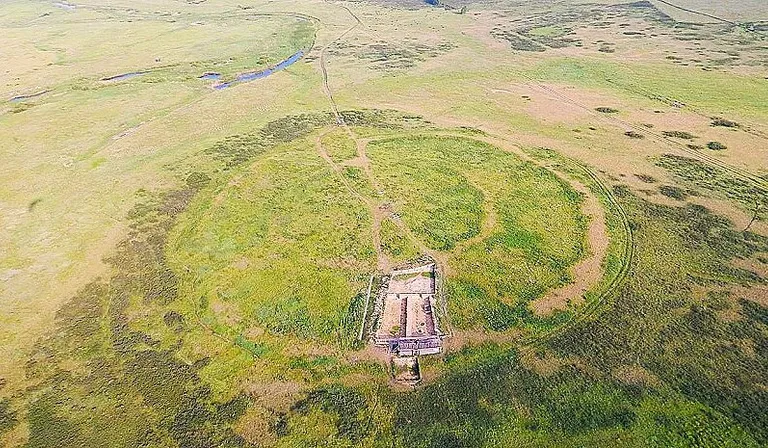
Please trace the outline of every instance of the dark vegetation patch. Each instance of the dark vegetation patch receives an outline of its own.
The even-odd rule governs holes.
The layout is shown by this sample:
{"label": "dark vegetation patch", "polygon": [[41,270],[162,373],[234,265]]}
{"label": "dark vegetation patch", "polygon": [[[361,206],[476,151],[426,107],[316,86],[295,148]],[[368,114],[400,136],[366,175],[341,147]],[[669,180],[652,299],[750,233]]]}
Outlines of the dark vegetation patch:
{"label": "dark vegetation patch", "polygon": [[[288,142],[306,135],[319,127],[331,125],[337,121],[332,113],[316,113],[289,116],[271,122],[257,132],[230,136],[212,146],[207,152],[217,158],[226,162],[227,166],[233,166],[238,165],[260,154],[266,149],[282,143]],[[418,117],[409,116],[394,111],[376,110],[353,110],[340,112],[347,126],[367,126],[392,129],[407,126],[415,126],[427,124]]]}
{"label": "dark vegetation patch", "polygon": [[14,106],[10,109],[10,113],[15,114],[21,113],[25,111],[30,109],[35,106],[35,104],[26,102],[21,102],[23,103],[19,103],[12,105]]}
{"label": "dark vegetation patch", "polygon": [[619,112],[619,110],[609,107],[598,107],[594,109],[598,112],[608,114],[614,114]]}
{"label": "dark vegetation patch", "polygon": [[406,40],[399,42],[381,40],[374,43],[367,43],[359,44],[352,42],[340,42],[330,49],[331,54],[337,56],[351,56],[367,62],[370,68],[387,72],[410,69],[427,60],[441,55],[455,48],[454,43],[443,41],[433,44],[428,44],[415,40]]}
{"label": "dark vegetation patch", "polygon": [[635,131],[629,130],[631,131],[627,131],[623,134],[626,136],[635,139],[644,139],[645,137],[644,135]]}
{"label": "dark vegetation patch", "polygon": [[688,140],[692,140],[696,138],[696,136],[688,132],[684,131],[662,131],[662,134],[667,137],[669,137]]}
{"label": "dark vegetation patch", "polygon": [[494,28],[491,32],[492,36],[498,39],[505,40],[508,42],[513,50],[535,52],[542,52],[546,51],[546,47],[528,38],[526,38],[515,32],[498,28]]}
{"label": "dark vegetation patch", "polygon": [[643,182],[646,183],[654,183],[658,181],[652,176],[644,174],[635,174],[635,176]]}
{"label": "dark vegetation patch", "polygon": [[[217,402],[198,374],[205,363],[187,363],[176,356],[180,344],[164,349],[154,336],[132,328],[128,310],[132,301],[138,301],[143,308],[159,313],[164,306],[178,298],[178,279],[167,265],[164,253],[166,235],[178,215],[183,212],[206,176],[201,173],[191,173],[183,189],[157,194],[141,193],[139,203],[130,215],[133,221],[132,231],[107,261],[115,273],[108,279],[95,281],[84,288],[57,312],[55,327],[51,336],[38,342],[26,365],[27,375],[35,381],[37,393],[29,405],[29,447],[136,446],[245,446],[245,441],[231,430],[231,424],[245,411],[248,401],[243,395],[226,402]],[[166,314],[166,323],[182,329],[185,322],[172,314]],[[176,339],[179,344],[183,336],[177,333]]]}
{"label": "dark vegetation patch", "polygon": [[682,189],[678,187],[669,185],[663,185],[659,187],[659,192],[663,195],[670,198],[677,200],[685,200],[689,195]]}
{"label": "dark vegetation patch", "polygon": [[713,141],[707,143],[707,148],[711,150],[723,150],[727,149],[727,146],[719,142]]}
{"label": "dark vegetation patch", "polygon": [[17,413],[11,409],[11,403],[9,399],[5,398],[6,399],[0,399],[0,436],[14,427],[18,420],[17,417]]}
{"label": "dark vegetation patch", "polygon": [[711,126],[716,127],[720,126],[718,127],[736,128],[740,127],[739,123],[729,120],[722,118],[717,118],[717,117],[712,119]]}
{"label": "dark vegetation patch", "polygon": [[[535,4],[526,4],[524,9],[512,9],[508,12],[496,12],[500,20],[490,33],[496,38],[509,41],[513,49],[523,51],[545,51],[552,48],[579,47],[584,45],[575,32],[582,28],[610,28],[618,18],[642,18],[655,23],[667,23],[672,21],[648,2],[637,2],[628,4],[608,5],[585,4],[581,5],[559,4],[555,7],[548,4],[542,8]],[[608,42],[601,42],[600,51],[612,54],[615,50]],[[633,34],[637,32],[628,31],[624,33]]]}
{"label": "dark vegetation patch", "polygon": [[40,198],[36,198],[28,204],[28,211],[30,212],[34,211],[37,206],[42,202],[42,199]]}
{"label": "dark vegetation patch", "polygon": [[656,161],[656,165],[664,168],[689,185],[705,189],[719,196],[725,197],[736,201],[749,210],[758,210],[758,219],[764,219],[768,200],[768,189],[743,179],[735,177],[719,168],[707,164],[696,159],[670,154],[664,154]]}
{"label": "dark vegetation patch", "polygon": [[615,48],[609,45],[605,44],[602,44],[598,49],[599,52],[606,53],[615,53]]}
{"label": "dark vegetation patch", "polygon": [[704,146],[693,144],[687,144],[686,147],[693,150],[703,150],[704,148]]}
{"label": "dark vegetation patch", "polygon": [[[677,41],[690,43],[666,58],[675,64],[682,66],[694,66],[704,70],[712,70],[738,66],[762,66],[768,56],[768,47],[764,46],[765,34],[747,31],[743,26],[727,23],[689,24],[675,21],[649,2],[636,2],[612,5],[560,3],[527,3],[513,2],[494,14],[498,19],[492,31],[494,37],[510,41],[514,50],[539,51],[567,46],[578,47],[585,46],[578,33],[583,29],[602,30],[604,38],[621,42],[630,39],[643,40],[662,39],[670,43]],[[614,53],[617,47],[614,43],[601,39],[593,43],[597,52]]]}
{"label": "dark vegetation patch", "polygon": [[[294,404],[291,409],[292,413],[303,415],[308,414],[312,411],[320,411],[333,416],[336,429],[339,438],[357,444],[374,432],[378,423],[370,418],[370,411],[366,397],[359,391],[339,385],[331,385],[311,392],[303,399]],[[278,435],[287,435],[287,427],[283,425],[278,428]]]}
{"label": "dark vegetation patch", "polygon": [[[761,385],[768,372],[768,327],[763,317],[768,309],[751,302],[739,300],[740,320],[723,321],[710,307],[701,306],[692,291],[694,287],[741,285],[766,282],[751,272],[733,267],[730,261],[735,258],[747,258],[768,249],[768,238],[754,233],[735,231],[728,220],[712,214],[700,206],[670,207],[646,202],[625,192],[622,201],[626,205],[635,234],[637,260],[631,269],[629,281],[622,287],[613,305],[597,319],[577,324],[573,329],[555,338],[549,345],[563,356],[576,356],[599,371],[611,371],[622,365],[642,366],[687,399],[699,402],[713,410],[707,412],[721,422],[716,430],[694,431],[686,437],[703,437],[714,446],[725,446],[728,433],[735,434],[722,426],[728,419],[747,430],[754,439],[749,445],[764,444],[768,439],[768,416],[761,410],[768,406],[768,394]],[[745,353],[742,343],[745,339],[759,349],[756,355]],[[719,307],[735,307],[735,298],[731,298]],[[665,426],[674,427],[674,418],[684,418],[679,413]],[[716,416],[721,412],[727,419]],[[677,430],[691,427],[686,424]]]}

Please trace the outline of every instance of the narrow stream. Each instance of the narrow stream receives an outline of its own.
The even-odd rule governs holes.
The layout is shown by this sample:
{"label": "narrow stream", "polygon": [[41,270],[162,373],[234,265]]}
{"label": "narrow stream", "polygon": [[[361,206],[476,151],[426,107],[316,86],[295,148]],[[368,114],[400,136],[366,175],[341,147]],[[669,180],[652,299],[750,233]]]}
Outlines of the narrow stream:
{"label": "narrow stream", "polygon": [[[215,83],[212,87],[216,90],[222,90],[238,83],[251,81],[264,78],[274,73],[286,68],[300,60],[304,55],[304,50],[300,50],[286,59],[269,68],[259,71],[244,73],[237,75],[233,81]],[[209,74],[206,73],[204,76]]]}

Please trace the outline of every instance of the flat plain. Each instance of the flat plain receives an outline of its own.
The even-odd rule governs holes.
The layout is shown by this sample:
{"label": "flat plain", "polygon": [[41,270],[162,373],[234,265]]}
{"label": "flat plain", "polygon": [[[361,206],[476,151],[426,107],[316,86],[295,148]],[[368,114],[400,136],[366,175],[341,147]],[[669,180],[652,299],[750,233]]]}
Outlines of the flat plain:
{"label": "flat plain", "polygon": [[[768,442],[768,12],[762,2],[648,1],[381,1],[86,0],[78,3],[10,0],[0,4],[0,170],[0,445],[35,447],[307,447],[549,447],[556,446],[761,447]],[[393,268],[434,261],[440,276],[437,315],[445,340],[441,355],[420,357],[421,381],[415,388],[398,383],[385,353],[371,345],[373,305],[365,293]]]}

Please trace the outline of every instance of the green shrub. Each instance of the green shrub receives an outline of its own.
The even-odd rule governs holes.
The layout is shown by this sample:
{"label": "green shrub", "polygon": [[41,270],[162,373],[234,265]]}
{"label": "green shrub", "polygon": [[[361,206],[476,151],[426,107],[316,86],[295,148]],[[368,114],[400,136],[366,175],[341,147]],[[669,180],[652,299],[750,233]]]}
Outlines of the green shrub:
{"label": "green shrub", "polygon": [[663,131],[662,134],[667,137],[679,138],[680,139],[691,140],[696,138],[697,137],[688,132],[682,131]]}
{"label": "green shrub", "polygon": [[707,148],[711,150],[723,150],[727,149],[727,146],[719,142],[713,141],[708,143],[707,144]]}

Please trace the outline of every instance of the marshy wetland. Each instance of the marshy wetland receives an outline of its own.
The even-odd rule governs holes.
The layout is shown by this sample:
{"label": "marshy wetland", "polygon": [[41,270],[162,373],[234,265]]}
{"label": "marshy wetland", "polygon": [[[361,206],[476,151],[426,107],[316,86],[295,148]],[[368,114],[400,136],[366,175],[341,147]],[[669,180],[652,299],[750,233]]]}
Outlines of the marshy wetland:
{"label": "marshy wetland", "polygon": [[[0,446],[27,447],[550,447],[554,446],[757,447],[768,445],[768,101],[768,10],[760,2],[718,6],[697,0],[618,2],[553,2],[292,1],[241,3],[224,0],[53,3],[13,1],[0,5],[0,30],[5,40],[0,125]],[[424,334],[437,346],[428,356],[397,357],[376,339]],[[382,318],[378,295],[390,293],[405,312]]]}

